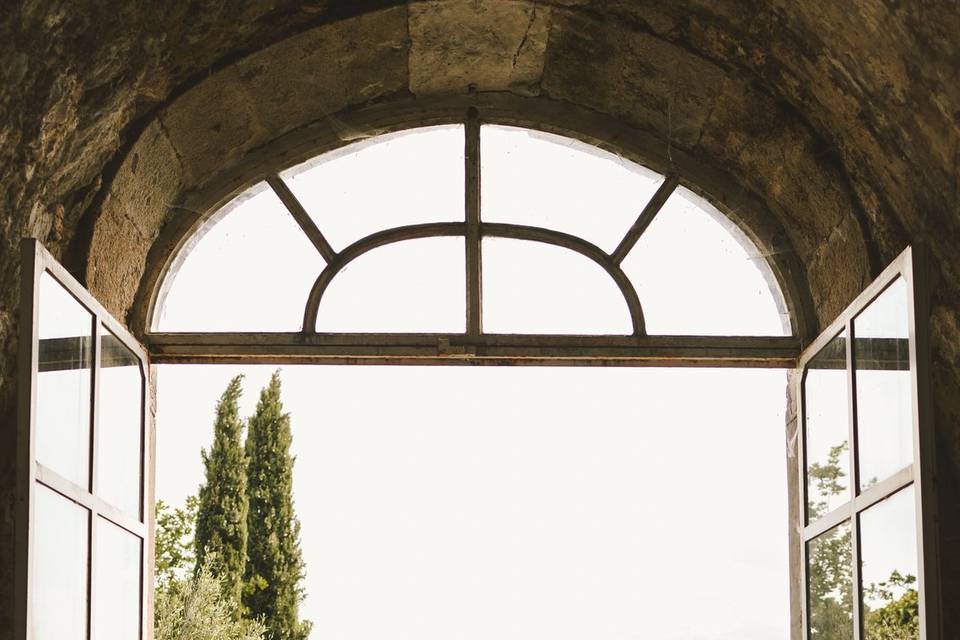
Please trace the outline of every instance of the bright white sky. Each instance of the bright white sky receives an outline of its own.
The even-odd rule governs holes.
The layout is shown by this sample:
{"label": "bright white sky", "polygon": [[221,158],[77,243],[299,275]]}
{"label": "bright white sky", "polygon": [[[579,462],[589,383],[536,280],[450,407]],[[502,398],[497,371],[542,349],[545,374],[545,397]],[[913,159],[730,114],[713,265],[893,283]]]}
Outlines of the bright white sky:
{"label": "bright white sky", "polygon": [[[407,638],[420,640],[757,639],[788,637],[786,471],[784,433],[785,377],[783,371],[441,367],[302,367],[283,368],[284,402],[293,419],[295,466],[294,491],[307,567],[303,616],[316,622],[312,640]],[[159,326],[163,330],[299,330],[307,292],[324,264],[271,191],[263,190],[232,209],[193,249],[170,290]],[[623,265],[639,292],[650,333],[783,334],[782,319],[755,261],[708,213],[697,197],[683,189],[673,196]],[[620,159],[564,139],[505,128],[483,128],[484,220],[544,226],[581,235],[610,252],[658,185],[660,177]],[[442,126],[416,135],[393,136],[285,176],[336,250],[381,227],[437,220],[463,220],[462,129]],[[603,272],[584,258],[551,247],[491,239],[484,242],[484,326],[489,332],[626,333],[630,326],[625,304]],[[431,239],[380,249],[357,260],[331,286],[319,312],[321,330],[463,331],[463,245],[459,239]],[[245,373],[242,413],[249,416],[273,367],[162,366],[158,376],[158,497],[176,505],[195,492],[204,475],[198,451],[212,440],[214,404],[233,374]]]}
{"label": "bright white sky", "polygon": [[[294,492],[307,568],[304,616],[317,622],[313,639],[445,638],[482,639],[684,638],[765,639],[787,637],[787,563],[783,372],[749,370],[325,367],[285,367],[283,397],[293,423]],[[245,373],[242,414],[250,415],[273,367],[167,366],[159,368],[158,497],[178,505],[203,481],[199,450],[210,445],[215,401],[233,374]]]}

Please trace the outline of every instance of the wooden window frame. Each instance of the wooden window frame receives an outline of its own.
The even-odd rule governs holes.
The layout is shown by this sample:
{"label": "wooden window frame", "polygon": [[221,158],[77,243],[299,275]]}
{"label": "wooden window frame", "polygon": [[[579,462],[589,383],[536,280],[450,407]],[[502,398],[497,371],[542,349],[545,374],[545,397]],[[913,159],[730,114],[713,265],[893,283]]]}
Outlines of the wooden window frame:
{"label": "wooden window frame", "polygon": [[[91,639],[95,627],[96,606],[97,532],[102,519],[139,538],[141,542],[140,573],[140,637],[149,640],[153,638],[153,567],[154,543],[152,533],[154,525],[154,460],[155,444],[152,414],[149,410],[150,360],[145,348],[86,291],[36,239],[25,239],[21,246],[20,348],[19,353],[16,483],[14,621],[15,638],[32,638],[31,611],[31,585],[33,560],[32,535],[36,483],[42,484],[64,498],[86,509],[88,513],[86,603],[86,638]],[[39,356],[39,319],[42,312],[38,305],[40,279],[46,272],[83,308],[91,314],[93,343],[90,389],[90,425],[87,487],[79,486],[36,461],[35,448],[35,426]],[[98,495],[98,445],[101,367],[103,358],[103,336],[105,328],[138,359],[141,377],[140,394],[140,483],[139,517],[135,517],[108,503]]]}
{"label": "wooden window frame", "polygon": [[[551,229],[517,224],[483,222],[481,215],[480,135],[483,121],[477,108],[468,108],[464,122],[464,173],[465,221],[416,224],[377,231],[336,252],[278,172],[265,177],[266,181],[326,263],[309,293],[303,314],[303,329],[298,332],[172,332],[146,331],[144,337],[154,363],[387,364],[621,366],[688,366],[794,368],[801,349],[801,339],[796,336],[650,336],[646,332],[642,306],[633,284],[620,265],[680,183],[676,175],[664,175],[664,181],[643,208],[614,251],[608,253],[583,238]],[[315,330],[319,308],[328,285],[349,263],[373,249],[402,241],[433,237],[463,237],[465,244],[465,331],[461,333],[322,333]],[[629,310],[632,332],[624,335],[489,334],[482,330],[482,240],[487,237],[506,238],[554,245],[582,255],[603,269],[617,286]]]}
{"label": "wooden window frame", "polygon": [[[933,489],[934,469],[934,429],[929,387],[930,367],[928,324],[929,293],[923,250],[907,247],[800,355],[796,378],[798,405],[798,433],[801,455],[797,456],[799,477],[800,581],[803,590],[801,611],[802,637],[809,638],[809,605],[808,544],[819,536],[844,523],[850,526],[853,631],[852,640],[861,640],[863,636],[862,587],[860,577],[860,516],[865,510],[909,486],[914,485],[917,554],[920,640],[940,640],[942,636],[940,613],[940,593],[936,528],[936,503]],[[855,319],[899,278],[905,282],[907,299],[909,358],[911,385],[913,462],[880,482],[864,489],[860,487],[858,462],[855,333]],[[843,331],[847,337],[845,341],[849,471],[852,494],[844,503],[811,522],[807,522],[806,407],[805,380],[811,360]]]}

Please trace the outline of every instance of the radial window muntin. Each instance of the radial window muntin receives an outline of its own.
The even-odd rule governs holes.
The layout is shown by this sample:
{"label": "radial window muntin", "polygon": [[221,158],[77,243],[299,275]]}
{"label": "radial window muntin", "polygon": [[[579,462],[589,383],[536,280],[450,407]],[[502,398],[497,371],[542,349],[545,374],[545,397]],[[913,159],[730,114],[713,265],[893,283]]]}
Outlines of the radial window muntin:
{"label": "radial window muntin", "polygon": [[[773,298],[782,327],[764,331],[660,331],[648,336],[644,310],[634,282],[623,272],[622,263],[671,197],[700,198],[680,185],[677,175],[661,176],[620,158],[620,162],[659,180],[655,191],[637,199],[637,215],[615,248],[605,250],[590,241],[554,228],[485,220],[482,213],[480,164],[481,122],[479,114],[472,108],[462,129],[465,133],[464,218],[383,228],[336,251],[284,178],[302,169],[308,170],[332,154],[321,155],[302,165],[272,175],[253,189],[271,187],[325,264],[307,296],[301,325],[285,332],[260,332],[260,343],[275,343],[287,354],[297,344],[312,347],[332,341],[341,345],[341,354],[364,356],[363,349],[348,349],[346,345],[355,343],[358,347],[397,346],[388,337],[419,335],[424,339],[398,347],[398,355],[409,355],[407,351],[444,350],[443,338],[448,338],[456,351],[464,344],[466,357],[480,355],[472,344],[491,349],[490,344],[505,345],[498,335],[517,348],[530,342],[512,334],[493,334],[483,330],[481,241],[485,238],[504,238],[553,245],[579,255],[603,270],[618,289],[629,315],[629,331],[574,336],[565,331],[531,334],[526,337],[548,340],[556,351],[574,347],[587,350],[577,356],[617,357],[643,343],[658,351],[701,353],[704,347],[748,350],[740,356],[749,360],[753,355],[773,366],[791,365],[786,353],[796,354],[796,341],[780,338],[792,323],[770,265],[736,225],[706,203],[700,210],[718,222],[736,243],[757,255],[754,261]],[[343,269],[359,257],[385,245],[427,237],[463,237],[465,244],[465,332],[407,334],[388,330],[379,332],[374,344],[358,339],[361,334],[338,331],[334,334],[317,329],[327,287]],[[176,254],[163,279],[153,309],[153,332],[146,332],[147,340],[161,352],[166,351],[172,362],[180,345],[192,342],[191,336],[209,336],[210,332],[178,327],[176,335],[163,327],[160,318],[179,267],[188,259],[190,249],[198,243],[196,233]],[[604,151],[568,138],[556,138],[568,146],[592,150],[592,155],[604,155]],[[236,203],[232,202],[210,216],[201,228],[208,228]],[[655,338],[672,334],[691,337],[685,341],[666,341]],[[351,145],[331,153],[342,157]],[[527,130],[534,137],[550,137]]]}

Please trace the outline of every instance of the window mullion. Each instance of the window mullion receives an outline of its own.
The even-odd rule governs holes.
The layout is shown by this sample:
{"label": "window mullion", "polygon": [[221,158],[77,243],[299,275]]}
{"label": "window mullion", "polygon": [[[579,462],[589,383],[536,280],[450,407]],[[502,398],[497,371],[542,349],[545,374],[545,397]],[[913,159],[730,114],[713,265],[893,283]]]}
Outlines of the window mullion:
{"label": "window mullion", "polygon": [[91,507],[88,513],[89,520],[88,527],[88,565],[87,576],[88,580],[87,589],[87,623],[88,627],[87,638],[93,638],[96,627],[96,596],[95,591],[97,567],[97,551],[98,547],[97,540],[99,524],[99,512],[95,507]]}
{"label": "window mullion", "polygon": [[862,640],[862,621],[861,600],[859,515],[856,509],[856,498],[859,494],[859,477],[856,400],[855,351],[854,346],[856,338],[852,319],[848,319],[846,323],[847,342],[845,346],[847,366],[846,372],[847,376],[849,443],[849,456],[851,493],[851,561],[852,591],[853,640]]}
{"label": "window mullion", "polygon": [[471,107],[467,113],[465,131],[465,200],[466,226],[465,250],[466,264],[466,323],[468,335],[477,336],[482,332],[481,272],[482,267],[480,225],[481,208],[480,143],[480,118],[476,108]]}
{"label": "window mullion", "polygon": [[97,535],[99,511],[95,506],[96,498],[99,493],[98,481],[99,449],[99,422],[100,386],[102,362],[102,338],[103,328],[99,315],[93,312],[92,317],[93,324],[92,357],[93,367],[91,381],[90,429],[89,450],[89,475],[87,488],[92,499],[85,501],[88,512],[87,595],[87,638],[93,638],[96,627],[95,591],[97,566]]}
{"label": "window mullion", "polygon": [[102,352],[102,326],[98,315],[94,314],[93,318],[92,363],[90,421],[89,458],[89,471],[88,486],[86,487],[92,495],[98,495],[100,489],[97,485],[98,469],[99,431],[98,427],[99,407],[99,391],[101,374]]}

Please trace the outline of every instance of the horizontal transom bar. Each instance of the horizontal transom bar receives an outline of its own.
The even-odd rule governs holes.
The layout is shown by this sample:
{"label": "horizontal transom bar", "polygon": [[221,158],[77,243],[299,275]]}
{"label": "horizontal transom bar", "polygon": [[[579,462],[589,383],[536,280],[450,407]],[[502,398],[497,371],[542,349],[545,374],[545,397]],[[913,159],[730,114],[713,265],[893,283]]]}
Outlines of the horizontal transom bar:
{"label": "horizontal transom bar", "polygon": [[623,366],[779,368],[795,367],[802,347],[800,339],[793,337],[715,336],[612,336],[485,334],[480,335],[425,333],[421,334],[335,333],[308,334],[298,333],[152,333],[145,337],[154,363],[248,363],[385,364]]}

